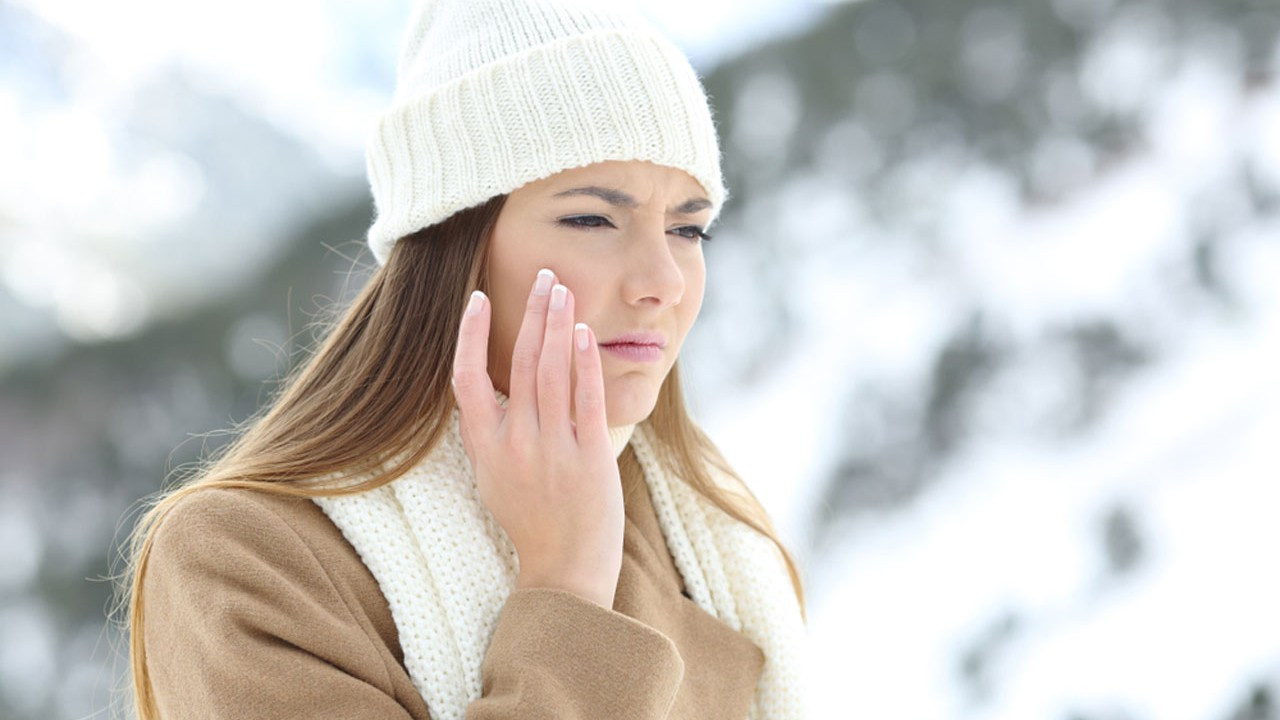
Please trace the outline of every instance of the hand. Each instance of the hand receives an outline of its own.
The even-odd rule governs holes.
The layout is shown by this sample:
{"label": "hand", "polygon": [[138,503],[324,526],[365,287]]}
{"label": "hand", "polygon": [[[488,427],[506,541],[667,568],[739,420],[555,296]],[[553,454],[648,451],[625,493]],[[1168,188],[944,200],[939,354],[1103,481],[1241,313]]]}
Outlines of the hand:
{"label": "hand", "polygon": [[[621,565],[624,518],[622,491],[616,458],[608,434],[601,358],[595,335],[584,323],[574,327],[574,295],[544,268],[528,298],[525,315],[514,346],[507,408],[499,404],[487,369],[491,306],[488,298],[476,290],[461,321],[453,373],[454,391],[458,402],[463,443],[475,475],[480,498],[506,532],[518,552],[520,568],[516,587],[552,587],[568,590],[611,609]],[[571,365],[578,375],[573,401],[576,425],[570,413]]]}

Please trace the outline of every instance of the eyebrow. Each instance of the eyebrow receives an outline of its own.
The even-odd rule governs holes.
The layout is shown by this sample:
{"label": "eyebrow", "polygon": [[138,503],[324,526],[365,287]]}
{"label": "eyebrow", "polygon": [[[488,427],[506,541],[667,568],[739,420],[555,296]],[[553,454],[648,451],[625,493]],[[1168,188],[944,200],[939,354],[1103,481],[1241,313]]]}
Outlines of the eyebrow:
{"label": "eyebrow", "polygon": [[[615,206],[635,209],[640,205],[632,196],[621,190],[596,186],[586,186],[566,190],[556,193],[553,197],[584,195],[597,197]],[[706,198],[695,197],[674,208],[668,210],[672,213],[682,215],[689,215],[711,206],[713,204]]]}

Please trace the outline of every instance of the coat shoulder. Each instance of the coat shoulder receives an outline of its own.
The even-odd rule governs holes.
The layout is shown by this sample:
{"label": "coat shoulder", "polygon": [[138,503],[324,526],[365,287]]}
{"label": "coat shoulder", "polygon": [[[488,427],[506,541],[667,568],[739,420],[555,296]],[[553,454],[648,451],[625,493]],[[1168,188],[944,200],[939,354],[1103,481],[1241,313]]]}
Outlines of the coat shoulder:
{"label": "coat shoulder", "polygon": [[310,498],[242,488],[208,487],[189,492],[176,500],[157,524],[152,543],[148,575],[158,570],[215,583],[220,580],[244,587],[244,582],[270,576],[277,591],[289,587],[310,590],[314,596],[341,597],[344,605],[358,605],[359,614],[380,618],[389,612],[375,580],[338,529]]}
{"label": "coat shoulder", "polygon": [[[298,693],[296,684],[347,689],[329,698],[340,707],[364,708],[342,715],[352,717],[430,717],[406,672],[394,622],[376,582],[337,528],[311,499],[248,489],[208,487],[189,492],[174,500],[155,528],[141,588],[146,607],[145,640],[155,692],[178,717],[259,716],[264,705],[242,715],[238,697],[259,704],[271,699],[272,716],[312,716],[325,708],[306,705],[310,692]],[[372,708],[395,709],[379,716]]]}
{"label": "coat shoulder", "polygon": [[193,540],[205,542],[251,542],[266,535],[297,534],[302,541],[314,534],[315,526],[326,518],[310,499],[244,488],[209,487],[195,489],[176,499],[157,524],[155,543],[180,543]]}

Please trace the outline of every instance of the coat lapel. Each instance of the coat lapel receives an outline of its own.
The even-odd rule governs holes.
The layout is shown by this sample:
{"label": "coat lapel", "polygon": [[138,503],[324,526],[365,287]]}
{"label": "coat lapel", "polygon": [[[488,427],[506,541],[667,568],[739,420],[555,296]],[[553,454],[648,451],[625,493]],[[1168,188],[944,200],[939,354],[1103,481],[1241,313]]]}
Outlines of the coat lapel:
{"label": "coat lapel", "polygon": [[764,664],[764,654],[756,644],[705,611],[684,593],[684,583],[668,549],[646,485],[625,487],[626,526],[624,536],[624,557],[614,609],[646,623],[669,637],[677,646],[685,663],[685,676],[669,718],[706,718],[710,720],[741,720],[747,717]]}

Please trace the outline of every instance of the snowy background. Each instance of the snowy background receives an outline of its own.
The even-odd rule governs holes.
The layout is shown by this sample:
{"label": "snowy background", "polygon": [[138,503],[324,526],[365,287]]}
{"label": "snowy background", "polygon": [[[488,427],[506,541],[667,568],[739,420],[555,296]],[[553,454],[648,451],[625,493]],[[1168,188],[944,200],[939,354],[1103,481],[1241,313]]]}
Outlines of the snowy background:
{"label": "snowy background", "polygon": [[[1276,0],[874,0],[834,3],[758,1],[644,4],[694,60],[716,105],[732,198],[708,247],[709,296],[683,356],[695,412],[772,512],[805,572],[821,718],[1132,720],[1260,720],[1280,717],[1280,581],[1274,578],[1280,527],[1280,12]],[[389,97],[406,0],[188,3],[0,0],[0,718],[105,718],[124,677],[118,635],[106,622],[114,546],[126,535],[132,503],[225,436],[201,436],[250,415],[307,339],[307,323],[361,282],[370,259],[356,262],[370,210],[361,147],[368,124]]]}

